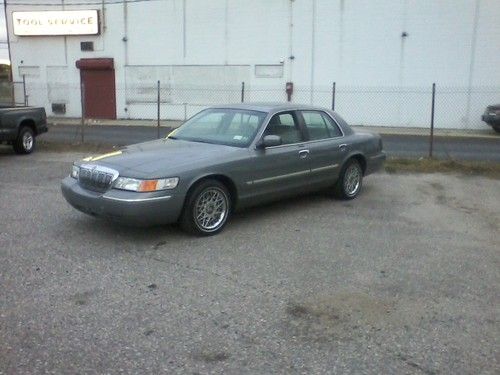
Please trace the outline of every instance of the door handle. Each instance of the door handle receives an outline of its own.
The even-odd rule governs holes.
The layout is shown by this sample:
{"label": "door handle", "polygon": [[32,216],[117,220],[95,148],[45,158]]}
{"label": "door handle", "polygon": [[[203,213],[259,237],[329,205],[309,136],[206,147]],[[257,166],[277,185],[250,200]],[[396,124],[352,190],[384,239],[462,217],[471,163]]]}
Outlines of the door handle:
{"label": "door handle", "polygon": [[301,150],[300,152],[299,150],[299,154],[298,152],[300,158],[302,159],[306,158],[309,154],[309,150]]}
{"label": "door handle", "polygon": [[347,144],[341,144],[340,143],[339,148],[341,151],[346,151],[347,147]]}

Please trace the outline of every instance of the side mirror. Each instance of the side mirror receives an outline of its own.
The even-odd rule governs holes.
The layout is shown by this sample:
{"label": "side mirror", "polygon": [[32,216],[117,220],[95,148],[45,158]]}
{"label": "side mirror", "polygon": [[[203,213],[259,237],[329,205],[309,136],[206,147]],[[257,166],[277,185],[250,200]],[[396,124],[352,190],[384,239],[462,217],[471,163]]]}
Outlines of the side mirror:
{"label": "side mirror", "polygon": [[282,140],[280,136],[276,135],[266,135],[258,142],[257,147],[257,148],[262,149],[269,147],[277,146],[282,144]]}

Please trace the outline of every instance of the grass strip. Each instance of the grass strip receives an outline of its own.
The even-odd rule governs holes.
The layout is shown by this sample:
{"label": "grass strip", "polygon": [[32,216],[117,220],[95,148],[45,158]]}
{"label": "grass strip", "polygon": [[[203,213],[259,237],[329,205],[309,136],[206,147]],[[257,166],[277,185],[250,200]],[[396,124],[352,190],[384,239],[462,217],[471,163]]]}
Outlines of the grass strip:
{"label": "grass strip", "polygon": [[500,162],[495,162],[443,160],[426,158],[416,159],[388,158],[385,164],[385,170],[389,173],[455,173],[472,176],[479,175],[496,179],[500,179]]}

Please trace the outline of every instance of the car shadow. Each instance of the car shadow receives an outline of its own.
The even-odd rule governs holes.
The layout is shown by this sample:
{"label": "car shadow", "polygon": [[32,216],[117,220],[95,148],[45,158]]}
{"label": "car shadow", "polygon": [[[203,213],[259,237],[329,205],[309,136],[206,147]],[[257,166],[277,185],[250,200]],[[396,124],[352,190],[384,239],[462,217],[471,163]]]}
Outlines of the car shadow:
{"label": "car shadow", "polygon": [[256,206],[250,207],[234,213],[231,219],[232,222],[236,222],[240,220],[250,221],[257,220],[269,215],[274,215],[277,213],[289,212],[291,210],[298,210],[312,207],[319,204],[330,203],[336,200],[327,193],[328,192],[323,191],[306,194],[271,202]]}
{"label": "car shadow", "polygon": [[[263,221],[283,220],[284,215],[291,216],[297,215],[298,219],[302,218],[304,211],[310,212],[316,208],[320,209],[326,205],[334,207],[349,208],[360,198],[353,201],[337,200],[324,191],[320,191],[244,209],[233,214],[224,231],[218,235],[208,238],[218,240],[223,240],[226,234],[232,235],[236,231],[254,233],[256,227]],[[160,242],[164,245],[171,243],[184,243],[206,241],[208,237],[199,237],[185,233],[177,224],[151,226],[147,227],[130,226],[102,219],[89,217],[81,213],[80,219],[71,223],[75,230],[97,232],[105,238],[115,237],[121,240],[156,248]],[[363,187],[362,195],[370,195],[370,185]]]}

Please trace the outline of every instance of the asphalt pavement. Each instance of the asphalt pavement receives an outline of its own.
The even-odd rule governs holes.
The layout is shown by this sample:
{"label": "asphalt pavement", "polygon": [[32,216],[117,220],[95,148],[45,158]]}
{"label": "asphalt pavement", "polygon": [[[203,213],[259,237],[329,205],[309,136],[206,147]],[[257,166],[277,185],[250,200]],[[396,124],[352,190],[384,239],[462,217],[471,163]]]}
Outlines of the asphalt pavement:
{"label": "asphalt pavement", "polygon": [[85,154],[40,152],[18,157],[6,146],[0,152],[0,374],[212,374],[499,374],[500,333],[498,324],[500,285],[499,262],[500,180],[456,175],[403,175],[380,173],[365,178],[361,195],[353,201],[336,201],[321,193],[244,211],[233,216],[224,232],[211,238],[195,238],[182,233],[177,226],[132,229],[95,219],[70,208],[60,193],[60,180],[69,173],[71,163]]}
{"label": "asphalt pavement", "polygon": [[[476,133],[456,132],[448,132],[437,135],[434,139],[433,156],[440,159],[487,161],[500,161],[500,137],[491,131],[491,133],[480,132]],[[84,126],[84,142],[103,145],[120,146],[151,140],[157,138],[158,134],[163,138],[176,126],[178,126],[179,122],[168,122],[160,127],[156,127],[151,121],[147,126],[122,125],[118,122],[111,125],[103,125],[97,124]],[[412,131],[398,131],[402,129],[373,128],[363,127],[357,129],[363,131],[370,131],[379,132],[382,136],[385,150],[389,157],[418,158],[428,156],[430,145],[429,136],[424,129],[416,129]],[[78,143],[82,141],[81,128],[76,122],[72,124],[56,124],[51,126],[49,132],[40,137],[41,141],[69,144]]]}

